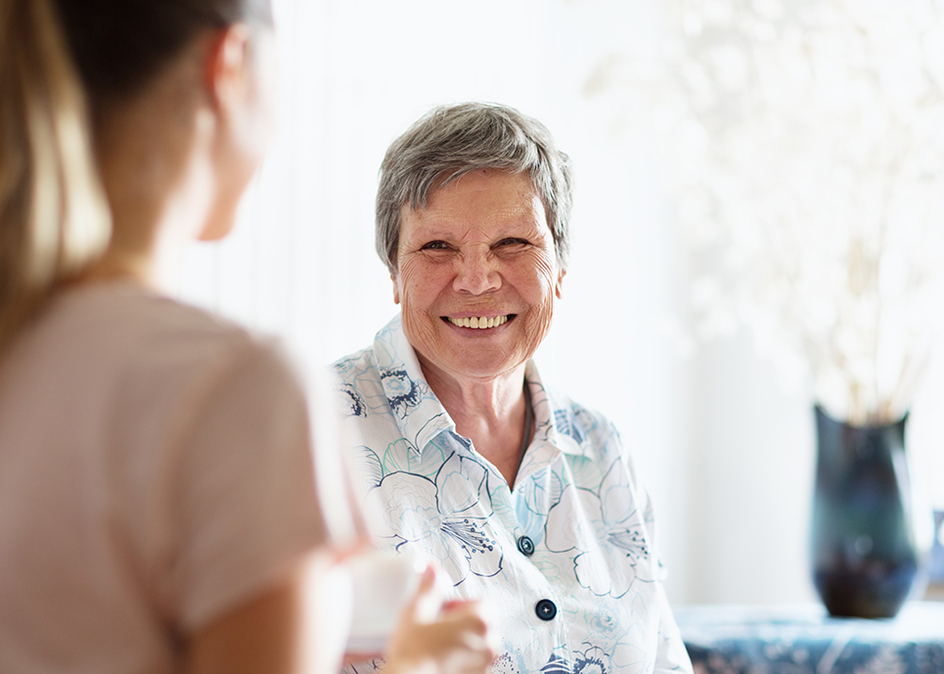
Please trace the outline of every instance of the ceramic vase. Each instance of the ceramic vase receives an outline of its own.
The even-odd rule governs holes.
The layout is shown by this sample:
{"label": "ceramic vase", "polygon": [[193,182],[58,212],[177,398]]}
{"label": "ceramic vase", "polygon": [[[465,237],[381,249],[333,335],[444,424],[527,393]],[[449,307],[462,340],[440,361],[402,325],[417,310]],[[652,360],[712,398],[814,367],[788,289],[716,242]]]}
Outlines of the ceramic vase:
{"label": "ceramic vase", "polygon": [[913,486],[905,450],[905,431],[907,415],[895,424],[867,427],[855,427],[830,418],[820,406],[815,407],[818,449],[811,537],[811,550],[814,584],[827,610],[834,616],[873,618],[894,617],[920,580],[928,559],[924,529],[931,526],[931,508],[925,509]]}

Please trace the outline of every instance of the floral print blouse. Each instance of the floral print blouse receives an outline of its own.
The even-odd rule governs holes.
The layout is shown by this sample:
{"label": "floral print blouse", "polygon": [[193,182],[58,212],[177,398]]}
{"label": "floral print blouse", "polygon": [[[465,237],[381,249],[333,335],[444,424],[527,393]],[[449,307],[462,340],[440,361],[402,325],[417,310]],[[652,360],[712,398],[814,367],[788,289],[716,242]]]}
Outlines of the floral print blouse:
{"label": "floral print blouse", "polygon": [[[380,544],[404,553],[418,552],[437,561],[452,580],[456,597],[484,598],[494,611],[502,647],[492,674],[605,674],[691,671],[691,665],[662,588],[663,568],[653,552],[653,510],[615,427],[604,417],[546,390],[532,361],[525,370],[537,429],[526,451],[512,490],[499,472],[461,435],[427,383],[397,317],[378,333],[372,347],[335,362],[347,433],[363,444],[347,447],[352,468],[364,481],[368,509],[381,512]],[[368,674],[377,663],[364,663],[349,669]]]}

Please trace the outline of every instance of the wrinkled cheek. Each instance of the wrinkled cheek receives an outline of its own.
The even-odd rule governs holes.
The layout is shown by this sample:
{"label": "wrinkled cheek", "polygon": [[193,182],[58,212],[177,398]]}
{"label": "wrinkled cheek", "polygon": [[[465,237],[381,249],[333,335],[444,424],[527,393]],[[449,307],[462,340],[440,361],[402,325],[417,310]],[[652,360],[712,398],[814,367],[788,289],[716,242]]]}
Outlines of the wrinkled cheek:
{"label": "wrinkled cheek", "polygon": [[542,304],[539,311],[539,327],[541,331],[541,340],[549,329],[552,322],[554,307],[554,299],[553,295],[549,295]]}
{"label": "wrinkled cheek", "polygon": [[528,338],[533,350],[537,348],[543,340],[550,328],[553,315],[555,298],[554,293],[555,271],[547,265],[541,265],[541,270],[540,278],[536,282],[542,286],[542,297],[540,303],[532,309],[533,315],[529,327],[529,333]]}
{"label": "wrinkled cheek", "polygon": [[401,315],[404,332],[411,346],[425,356],[430,357],[429,351],[436,346],[439,338],[435,331],[438,327],[434,321],[440,320],[427,314],[427,312],[414,308],[409,292],[401,295]]}
{"label": "wrinkled cheek", "polygon": [[429,310],[435,299],[436,294],[428,289],[442,287],[442,280],[435,274],[430,274],[422,265],[418,265],[412,260],[401,260],[402,265],[398,282],[401,311],[404,328],[409,336],[413,335],[427,338],[432,335],[436,326],[434,321],[439,319],[430,315]]}
{"label": "wrinkled cheek", "polygon": [[431,332],[429,324],[429,318],[425,313],[418,310],[414,307],[410,294],[401,295],[401,313],[404,330],[411,341],[413,337],[424,333],[428,335]]}

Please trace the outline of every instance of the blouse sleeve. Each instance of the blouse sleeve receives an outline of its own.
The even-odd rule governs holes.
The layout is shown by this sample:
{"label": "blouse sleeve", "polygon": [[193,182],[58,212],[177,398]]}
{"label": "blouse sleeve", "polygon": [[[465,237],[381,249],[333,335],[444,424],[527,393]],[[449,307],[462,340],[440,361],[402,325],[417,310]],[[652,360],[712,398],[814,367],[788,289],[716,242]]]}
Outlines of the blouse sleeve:
{"label": "blouse sleeve", "polygon": [[[668,574],[659,554],[656,539],[656,525],[653,504],[648,492],[643,485],[630,452],[620,441],[623,459],[626,463],[633,485],[633,490],[643,514],[643,518],[653,557],[652,563],[656,565],[656,576],[658,583],[656,608],[658,623],[656,663],[654,669],[654,674],[692,674],[692,665],[664,590],[663,584]],[[618,433],[614,427],[613,431],[618,438]]]}
{"label": "blouse sleeve", "polygon": [[659,622],[657,655],[654,674],[691,674],[693,670],[691,661],[666,597],[663,588],[659,588]]}
{"label": "blouse sleeve", "polygon": [[178,623],[187,633],[284,578],[313,550],[336,542],[331,539],[350,518],[350,509],[355,506],[347,499],[332,502],[320,497],[316,484],[345,484],[339,466],[320,466],[315,458],[334,449],[314,445],[310,407],[290,368],[275,350],[252,343],[206,386],[190,414],[189,432],[184,432],[172,504],[179,525],[170,566],[170,598]]}

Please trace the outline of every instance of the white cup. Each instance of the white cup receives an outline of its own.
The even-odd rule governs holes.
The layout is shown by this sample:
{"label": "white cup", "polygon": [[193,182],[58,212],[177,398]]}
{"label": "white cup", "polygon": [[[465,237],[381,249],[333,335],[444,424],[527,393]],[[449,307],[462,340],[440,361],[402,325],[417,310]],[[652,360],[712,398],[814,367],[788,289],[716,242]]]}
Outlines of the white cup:
{"label": "white cup", "polygon": [[353,592],[353,612],[352,625],[347,648],[348,653],[378,655],[383,652],[404,607],[416,592],[426,564],[410,556],[375,550],[352,557],[347,563],[351,575]]}

